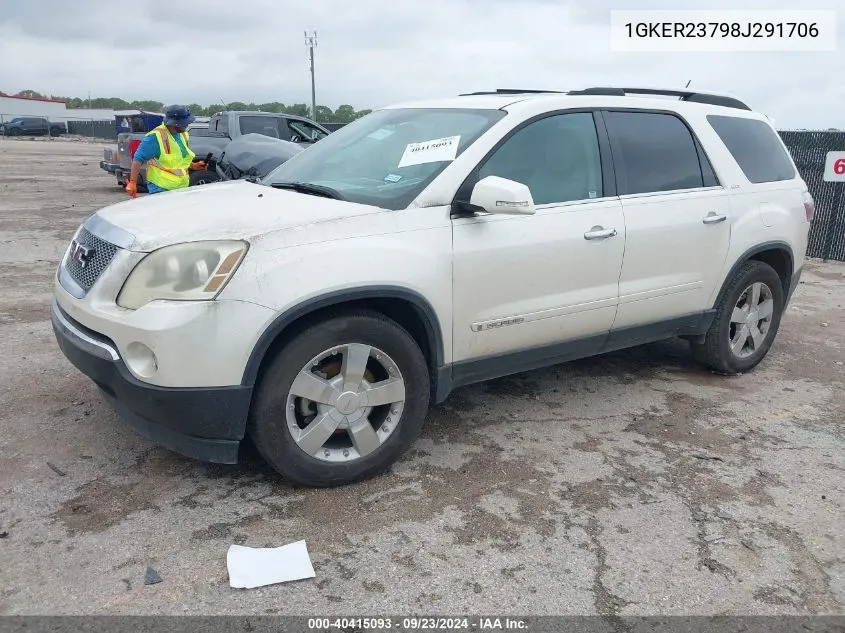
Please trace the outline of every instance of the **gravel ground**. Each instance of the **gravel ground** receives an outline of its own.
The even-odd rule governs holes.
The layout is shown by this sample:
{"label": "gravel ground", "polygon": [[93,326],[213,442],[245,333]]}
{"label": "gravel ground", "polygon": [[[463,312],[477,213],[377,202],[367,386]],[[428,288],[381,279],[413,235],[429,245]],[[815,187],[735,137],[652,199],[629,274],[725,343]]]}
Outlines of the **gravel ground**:
{"label": "gravel ground", "polygon": [[[201,464],[152,445],[118,422],[90,382],[66,361],[55,344],[48,317],[52,278],[57,260],[81,219],[98,208],[123,198],[113,178],[99,169],[100,144],[63,141],[0,141],[0,261],[6,274],[0,301],[0,496],[0,614],[378,614],[425,613],[602,614],[611,618],[643,614],[845,614],[844,498],[845,332],[845,264],[810,262],[769,358],[750,374],[725,379],[694,365],[681,341],[656,344],[461,389],[432,411],[422,437],[388,474],[360,485],[330,490],[297,489],[280,480],[252,453],[237,467]],[[225,561],[228,545],[277,546],[305,538],[316,570],[315,579],[251,590],[229,589]],[[157,569],[164,582],[144,586],[147,566]]]}

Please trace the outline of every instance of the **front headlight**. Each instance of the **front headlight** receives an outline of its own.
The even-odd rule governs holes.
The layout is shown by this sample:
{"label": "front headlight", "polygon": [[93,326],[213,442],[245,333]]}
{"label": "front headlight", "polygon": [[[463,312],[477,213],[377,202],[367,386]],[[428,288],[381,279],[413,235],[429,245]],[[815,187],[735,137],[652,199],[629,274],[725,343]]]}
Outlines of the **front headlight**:
{"label": "front headlight", "polygon": [[131,309],[137,309],[154,300],[210,300],[216,297],[237,269],[247,252],[248,244],[242,241],[205,241],[179,244],[162,248],[147,255],[133,270],[124,284],[117,299],[118,305]]}

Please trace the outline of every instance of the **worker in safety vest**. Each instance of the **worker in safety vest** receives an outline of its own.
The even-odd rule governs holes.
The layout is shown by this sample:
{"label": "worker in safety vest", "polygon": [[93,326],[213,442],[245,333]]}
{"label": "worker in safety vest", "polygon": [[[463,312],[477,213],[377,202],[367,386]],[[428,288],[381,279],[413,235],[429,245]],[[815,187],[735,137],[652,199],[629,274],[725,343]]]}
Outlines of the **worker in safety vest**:
{"label": "worker in safety vest", "polygon": [[147,133],[134,154],[129,181],[126,186],[126,190],[132,198],[137,195],[137,181],[142,165],[146,163],[147,167],[146,175],[147,189],[151,194],[184,188],[189,185],[189,168],[204,169],[205,165],[200,161],[194,162],[195,154],[189,149],[187,127],[196,119],[185,106],[173,105],[165,109],[163,123]]}

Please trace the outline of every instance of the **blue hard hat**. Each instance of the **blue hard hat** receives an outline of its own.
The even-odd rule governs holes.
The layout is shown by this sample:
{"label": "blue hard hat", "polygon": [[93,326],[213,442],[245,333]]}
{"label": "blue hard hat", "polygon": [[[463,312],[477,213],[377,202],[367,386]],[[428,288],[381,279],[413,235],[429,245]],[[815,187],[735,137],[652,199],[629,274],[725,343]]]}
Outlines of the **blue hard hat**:
{"label": "blue hard hat", "polygon": [[165,108],[164,113],[164,124],[179,127],[186,127],[194,121],[195,117],[186,106],[176,105],[172,105]]}

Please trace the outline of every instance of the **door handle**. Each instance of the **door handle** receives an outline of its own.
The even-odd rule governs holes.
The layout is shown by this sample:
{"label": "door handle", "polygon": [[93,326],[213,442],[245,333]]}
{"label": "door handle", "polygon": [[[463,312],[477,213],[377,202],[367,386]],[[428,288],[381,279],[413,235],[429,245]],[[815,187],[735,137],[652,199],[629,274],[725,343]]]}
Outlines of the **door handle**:
{"label": "door handle", "polygon": [[704,224],[715,224],[727,220],[727,215],[718,215],[712,212],[705,216],[702,220]]}
{"label": "door handle", "polygon": [[617,235],[617,232],[615,228],[611,228],[605,229],[597,225],[583,235],[586,240],[591,240],[606,239]]}

